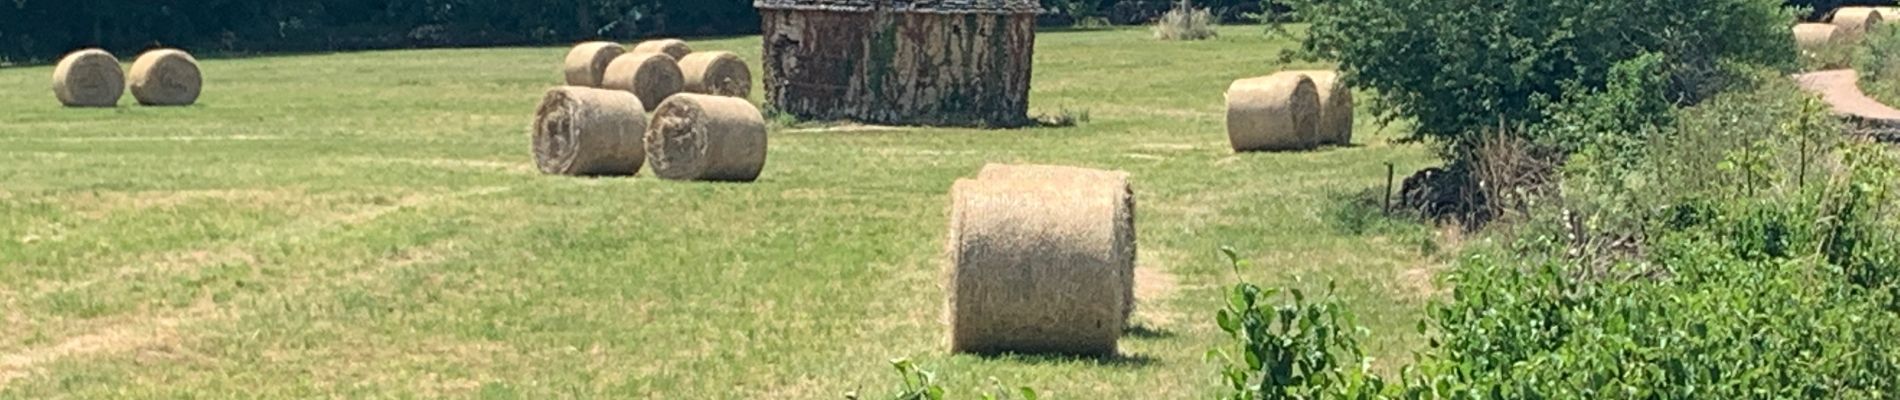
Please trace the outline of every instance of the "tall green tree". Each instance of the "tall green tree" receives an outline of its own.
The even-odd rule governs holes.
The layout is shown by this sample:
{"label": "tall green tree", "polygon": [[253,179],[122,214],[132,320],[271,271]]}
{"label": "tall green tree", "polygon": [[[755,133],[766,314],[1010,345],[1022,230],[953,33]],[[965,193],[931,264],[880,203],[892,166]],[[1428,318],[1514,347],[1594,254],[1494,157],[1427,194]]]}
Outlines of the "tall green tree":
{"label": "tall green tree", "polygon": [[1473,144],[1480,131],[1503,124],[1532,124],[1541,120],[1548,105],[1566,98],[1568,92],[1602,90],[1614,64],[1648,53],[1660,54],[1671,78],[1673,100],[1690,104],[1714,92],[1710,77],[1726,63],[1791,67],[1796,54],[1787,26],[1794,16],[1779,0],[1288,0],[1300,17],[1313,23],[1301,47],[1306,57],[1337,61],[1355,86],[1379,91],[1386,115],[1417,119],[1417,136],[1443,145],[1453,154]]}

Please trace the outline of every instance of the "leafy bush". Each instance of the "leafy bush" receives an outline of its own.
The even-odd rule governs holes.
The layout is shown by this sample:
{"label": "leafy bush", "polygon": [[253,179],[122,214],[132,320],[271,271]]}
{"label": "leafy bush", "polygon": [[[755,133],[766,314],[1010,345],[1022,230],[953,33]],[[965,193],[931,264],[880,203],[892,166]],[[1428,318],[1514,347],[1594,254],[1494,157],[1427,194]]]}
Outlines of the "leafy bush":
{"label": "leafy bush", "polygon": [[[1357,354],[1355,338],[1337,336],[1351,320],[1330,318],[1336,310],[1295,299],[1273,310],[1295,310],[1288,326],[1325,328],[1261,330],[1234,323],[1236,310],[1262,309],[1243,288],[1216,321],[1244,347],[1263,355],[1300,354],[1295,363],[1249,362],[1239,377],[1268,376],[1276,371],[1326,371],[1324,379],[1262,380],[1259,391],[1313,398],[1891,398],[1900,393],[1900,325],[1900,210],[1895,207],[1900,160],[1891,148],[1862,139],[1839,139],[1840,125],[1817,100],[1793,88],[1779,73],[1765,72],[1744,91],[1721,94],[1703,104],[1674,113],[1671,129],[1652,131],[1641,146],[1591,140],[1566,164],[1559,189],[1543,195],[1527,217],[1493,245],[1481,245],[1456,262],[1444,278],[1454,288],[1449,298],[1433,305],[1421,327],[1433,344],[1393,385],[1376,376],[1355,376],[1341,363]],[[1256,393],[1257,386],[1236,386],[1236,393]]]}
{"label": "leafy bush", "polygon": [[1571,92],[1604,89],[1614,64],[1650,53],[1660,54],[1671,79],[1671,100],[1690,105],[1723,83],[1712,80],[1723,64],[1792,67],[1795,51],[1786,26],[1792,15],[1775,0],[1454,0],[1422,2],[1410,0],[1289,0],[1300,17],[1311,22],[1301,56],[1338,61],[1355,85],[1380,92],[1384,114],[1417,119],[1419,138],[1435,139],[1448,150],[1469,148],[1482,130],[1500,123],[1540,123],[1547,104],[1569,98]]}
{"label": "leafy bush", "polygon": [[1218,32],[1214,30],[1217,23],[1211,11],[1204,8],[1193,8],[1190,2],[1183,0],[1177,7],[1158,18],[1151,29],[1156,39],[1165,40],[1200,40],[1218,37]]}
{"label": "leafy bush", "polygon": [[[1370,371],[1357,340],[1365,330],[1352,324],[1352,315],[1333,294],[1330,287],[1324,297],[1309,303],[1300,289],[1285,289],[1292,303],[1277,305],[1268,303],[1278,297],[1282,289],[1265,289],[1243,281],[1229,291],[1227,304],[1217,315],[1217,324],[1237,342],[1238,360],[1219,350],[1212,352],[1228,360],[1222,371],[1224,382],[1231,390],[1230,400],[1316,399],[1346,393],[1379,393],[1386,390],[1385,383]],[[1242,268],[1242,262],[1234,249],[1222,248],[1223,252],[1237,276]]]}

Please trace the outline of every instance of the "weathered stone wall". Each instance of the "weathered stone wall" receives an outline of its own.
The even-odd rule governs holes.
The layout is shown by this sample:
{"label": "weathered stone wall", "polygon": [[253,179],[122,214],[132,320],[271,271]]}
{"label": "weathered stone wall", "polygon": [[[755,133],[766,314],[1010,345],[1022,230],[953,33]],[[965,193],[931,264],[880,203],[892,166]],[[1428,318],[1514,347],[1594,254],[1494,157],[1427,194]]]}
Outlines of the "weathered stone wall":
{"label": "weathered stone wall", "polygon": [[1035,15],[1029,14],[842,12],[799,10],[761,10],[764,35],[764,80],[768,100],[780,110],[804,119],[853,120],[876,124],[1009,127],[1027,124],[1028,94],[1033,56]]}

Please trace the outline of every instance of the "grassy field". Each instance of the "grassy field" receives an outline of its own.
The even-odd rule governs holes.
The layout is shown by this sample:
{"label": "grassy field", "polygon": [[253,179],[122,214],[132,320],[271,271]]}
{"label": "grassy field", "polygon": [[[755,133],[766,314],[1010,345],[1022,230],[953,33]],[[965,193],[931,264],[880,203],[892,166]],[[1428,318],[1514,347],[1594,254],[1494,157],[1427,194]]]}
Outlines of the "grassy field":
{"label": "grassy field", "polygon": [[[1232,275],[1215,250],[1230,244],[1252,259],[1247,279],[1317,288],[1334,279],[1377,335],[1372,348],[1387,369],[1420,347],[1411,329],[1431,291],[1433,234],[1415,226],[1349,234],[1334,217],[1347,195],[1384,186],[1388,161],[1402,177],[1435,161],[1423,147],[1393,143],[1400,131],[1361,120],[1355,146],[1310,152],[1235,155],[1226,147],[1222,94],[1230,80],[1277,71],[1281,42],[1267,39],[1258,27],[1228,27],[1219,40],[1185,43],[1153,41],[1145,30],[1046,32],[1038,37],[1032,105],[1036,112],[1088,114],[1077,127],[987,131],[962,129],[828,130],[799,125],[774,126],[767,170],[757,184],[713,184],[542,176],[532,169],[526,132],[543,90],[558,83],[563,47],[401,51],[204,60],[208,85],[199,105],[183,108],[137,108],[128,95],[117,109],[64,109],[50,94],[50,67],[0,68],[0,240],[0,397],[439,397],[840,398],[844,392],[883,393],[894,384],[887,359],[912,357],[958,391],[987,387],[989,379],[1038,388],[1046,398],[1203,398],[1217,390],[1213,365],[1203,355],[1225,339],[1210,320]],[[1122,358],[977,357],[944,352],[939,280],[950,185],[990,162],[1066,164],[1126,170],[1135,175],[1140,205],[1140,327],[1122,342]],[[758,37],[694,41],[698,49],[732,50],[757,63]]]}

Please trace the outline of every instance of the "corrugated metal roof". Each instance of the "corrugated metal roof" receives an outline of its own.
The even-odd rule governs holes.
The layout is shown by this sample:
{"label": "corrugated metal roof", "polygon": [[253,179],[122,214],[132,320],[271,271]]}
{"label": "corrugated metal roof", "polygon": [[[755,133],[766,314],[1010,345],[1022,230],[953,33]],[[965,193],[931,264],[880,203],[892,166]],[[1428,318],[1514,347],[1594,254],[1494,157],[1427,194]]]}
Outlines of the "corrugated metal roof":
{"label": "corrugated metal roof", "polygon": [[857,12],[881,11],[927,13],[979,13],[1002,14],[1032,14],[1042,12],[1037,0],[755,0],[755,8],[766,9],[807,10]]}

